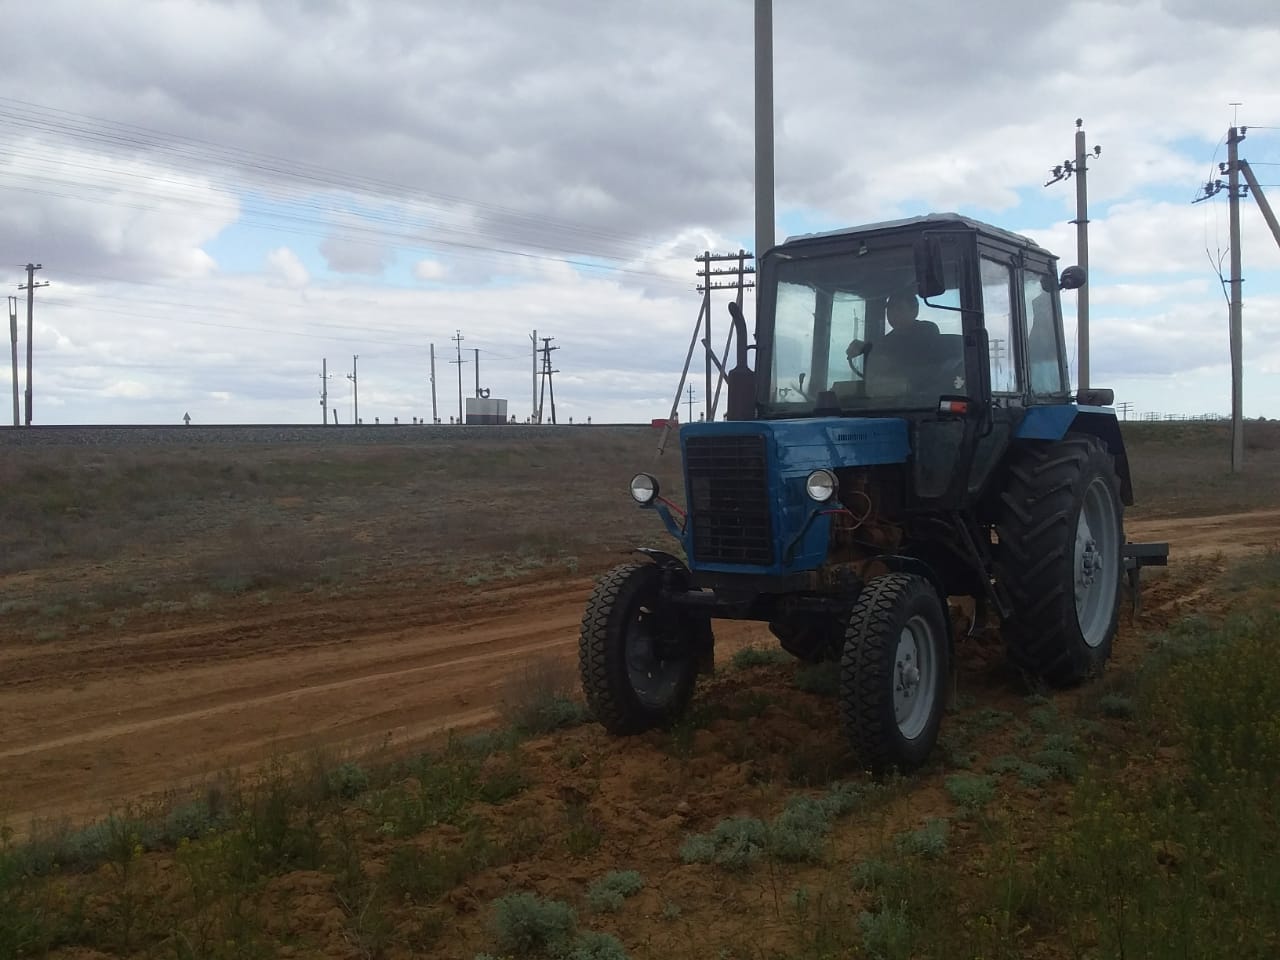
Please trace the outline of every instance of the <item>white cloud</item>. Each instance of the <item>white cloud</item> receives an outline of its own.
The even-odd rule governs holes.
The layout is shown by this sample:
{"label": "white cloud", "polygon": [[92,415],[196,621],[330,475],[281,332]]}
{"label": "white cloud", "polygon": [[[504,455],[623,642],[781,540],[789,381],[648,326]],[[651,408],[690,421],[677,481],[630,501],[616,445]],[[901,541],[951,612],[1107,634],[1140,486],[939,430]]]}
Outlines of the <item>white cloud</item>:
{"label": "white cloud", "polygon": [[293,287],[303,287],[309,282],[310,276],[308,271],[296,254],[287,247],[279,247],[269,252],[266,259],[267,267],[273,272],[287,285]]}
{"label": "white cloud", "polygon": [[435,281],[444,279],[448,272],[444,264],[437,260],[429,259],[421,259],[414,264],[413,275],[418,279],[424,281]]}

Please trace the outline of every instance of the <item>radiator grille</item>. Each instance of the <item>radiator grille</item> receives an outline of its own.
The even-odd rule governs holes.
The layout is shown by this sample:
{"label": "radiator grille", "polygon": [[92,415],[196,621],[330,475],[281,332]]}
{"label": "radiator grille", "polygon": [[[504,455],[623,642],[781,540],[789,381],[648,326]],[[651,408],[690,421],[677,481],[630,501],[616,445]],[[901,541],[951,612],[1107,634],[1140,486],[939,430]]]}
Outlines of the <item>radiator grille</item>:
{"label": "radiator grille", "polygon": [[773,544],[771,528],[765,439],[762,435],[690,437],[686,444],[686,471],[695,562],[771,565],[773,561]]}

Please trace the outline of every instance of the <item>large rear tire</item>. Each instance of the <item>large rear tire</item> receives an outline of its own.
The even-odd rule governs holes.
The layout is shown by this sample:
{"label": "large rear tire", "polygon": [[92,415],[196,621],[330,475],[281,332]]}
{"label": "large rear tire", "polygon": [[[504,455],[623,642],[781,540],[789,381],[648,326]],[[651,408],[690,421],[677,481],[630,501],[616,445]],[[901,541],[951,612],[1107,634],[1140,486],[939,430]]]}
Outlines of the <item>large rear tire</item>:
{"label": "large rear tire", "polygon": [[629,735],[672,724],[685,713],[695,685],[700,660],[709,655],[713,641],[709,619],[697,618],[675,609],[660,608],[661,567],[651,563],[619,565],[599,580],[588,602],[581,625],[579,651],[580,676],[586,700],[595,718],[613,735]]}
{"label": "large rear tire", "polygon": [[1011,464],[998,529],[997,576],[1007,592],[1014,610],[1003,626],[1009,658],[1016,666],[1061,687],[1100,674],[1111,654],[1118,623],[1123,572],[1123,507],[1113,458],[1098,437],[1069,433],[1064,440],[1020,450]]}
{"label": "large rear tire", "polygon": [[894,769],[907,773],[925,763],[936,743],[943,713],[945,684],[950,668],[950,639],[941,601],[932,585],[922,577],[908,574],[891,574],[868,581],[859,596],[849,621],[841,660],[840,707],[842,727],[859,762],[877,774]]}

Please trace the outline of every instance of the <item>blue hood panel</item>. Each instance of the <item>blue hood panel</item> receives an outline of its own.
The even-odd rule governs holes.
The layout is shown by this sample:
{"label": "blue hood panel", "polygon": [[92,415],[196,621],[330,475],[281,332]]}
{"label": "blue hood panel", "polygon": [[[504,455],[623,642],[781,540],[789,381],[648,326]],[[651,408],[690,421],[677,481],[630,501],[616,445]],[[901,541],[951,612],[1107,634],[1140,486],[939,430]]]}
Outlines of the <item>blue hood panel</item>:
{"label": "blue hood panel", "polygon": [[750,564],[699,563],[687,534],[681,538],[694,570],[778,575],[816,569],[826,560],[831,522],[829,512],[840,504],[816,504],[805,492],[805,480],[813,470],[898,464],[906,462],[910,452],[907,421],[896,418],[857,418],[831,417],[789,420],[712,422],[685,425],[680,431],[682,454],[688,464],[687,445],[692,438],[757,436],[764,437],[769,507],[774,547],[772,565]]}

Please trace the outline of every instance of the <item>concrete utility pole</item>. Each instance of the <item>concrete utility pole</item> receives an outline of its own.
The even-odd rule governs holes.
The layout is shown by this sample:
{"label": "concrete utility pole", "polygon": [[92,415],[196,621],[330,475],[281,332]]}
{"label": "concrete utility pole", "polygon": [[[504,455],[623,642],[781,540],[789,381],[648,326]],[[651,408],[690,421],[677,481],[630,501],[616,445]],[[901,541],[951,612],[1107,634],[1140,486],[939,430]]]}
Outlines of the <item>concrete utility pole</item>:
{"label": "concrete utility pole", "polygon": [[458,330],[454,338],[450,338],[456,343],[457,353],[457,359],[450,362],[458,364],[458,424],[464,423],[462,383],[462,366],[464,362],[461,357],[461,343],[464,339]]}
{"label": "concrete utility pole", "polygon": [[531,423],[537,423],[539,415],[538,390],[538,355],[539,357],[537,329],[531,333],[532,349],[532,408]]}
{"label": "concrete utility pole", "polygon": [[327,373],[327,357],[322,360],[322,374],[320,375],[322,380],[321,402],[322,410],[322,425],[327,425],[328,421],[327,394],[327,385],[330,377]]}
{"label": "concrete utility pole", "polygon": [[26,268],[28,279],[26,285],[20,285],[19,290],[27,290],[27,327],[26,360],[25,415],[25,424],[30,427],[32,420],[32,411],[33,395],[32,386],[33,302],[34,290],[38,287],[47,287],[49,282],[34,283],[34,272],[42,268],[41,264],[27,263]]}
{"label": "concrete utility pole", "polygon": [[774,148],[772,0],[755,0],[755,197],[756,203],[755,248],[758,258],[774,245],[775,212],[774,207]]}
{"label": "concrete utility pole", "polygon": [[360,421],[358,413],[358,382],[357,367],[358,355],[353,355],[353,372],[346,377],[353,382],[353,424],[359,425]]}
{"label": "concrete utility pole", "polygon": [[693,423],[693,408],[694,400],[693,385],[689,383],[686,389],[687,395],[687,404],[689,409],[688,422]]}
{"label": "concrete utility pole", "polygon": [[1089,389],[1090,382],[1089,323],[1089,294],[1088,271],[1089,267],[1087,193],[1087,163],[1090,156],[1098,158],[1102,148],[1096,144],[1091,151],[1086,150],[1082,119],[1076,119],[1075,157],[1052,168],[1053,177],[1045,186],[1070,178],[1073,174],[1076,178],[1076,218],[1073,222],[1077,228],[1077,263],[1086,273],[1087,283],[1077,289],[1077,344],[1078,366],[1077,390]]}
{"label": "concrete utility pole", "polygon": [[430,344],[430,378],[432,405],[432,424],[438,423],[437,397],[436,388],[436,372],[434,344]]}
{"label": "concrete utility pole", "polygon": [[1259,208],[1278,245],[1280,245],[1280,225],[1270,205],[1247,160],[1240,159],[1238,163],[1241,172],[1256,199]]}
{"label": "concrete utility pole", "polygon": [[14,427],[20,426],[20,411],[18,377],[18,345],[17,322],[17,297],[11,295],[8,299],[9,303],[12,367],[13,422]]}
{"label": "concrete utility pole", "polygon": [[1234,126],[1229,129],[1227,139],[1228,148],[1230,261],[1230,352],[1232,372],[1232,440],[1231,461],[1232,473],[1239,472],[1243,469],[1242,323],[1242,293],[1239,202],[1240,198],[1239,179],[1238,145],[1245,135]]}
{"label": "concrete utility pole", "polygon": [[474,360],[475,386],[475,398],[481,398],[480,377],[479,372],[480,348],[473,348]]}

